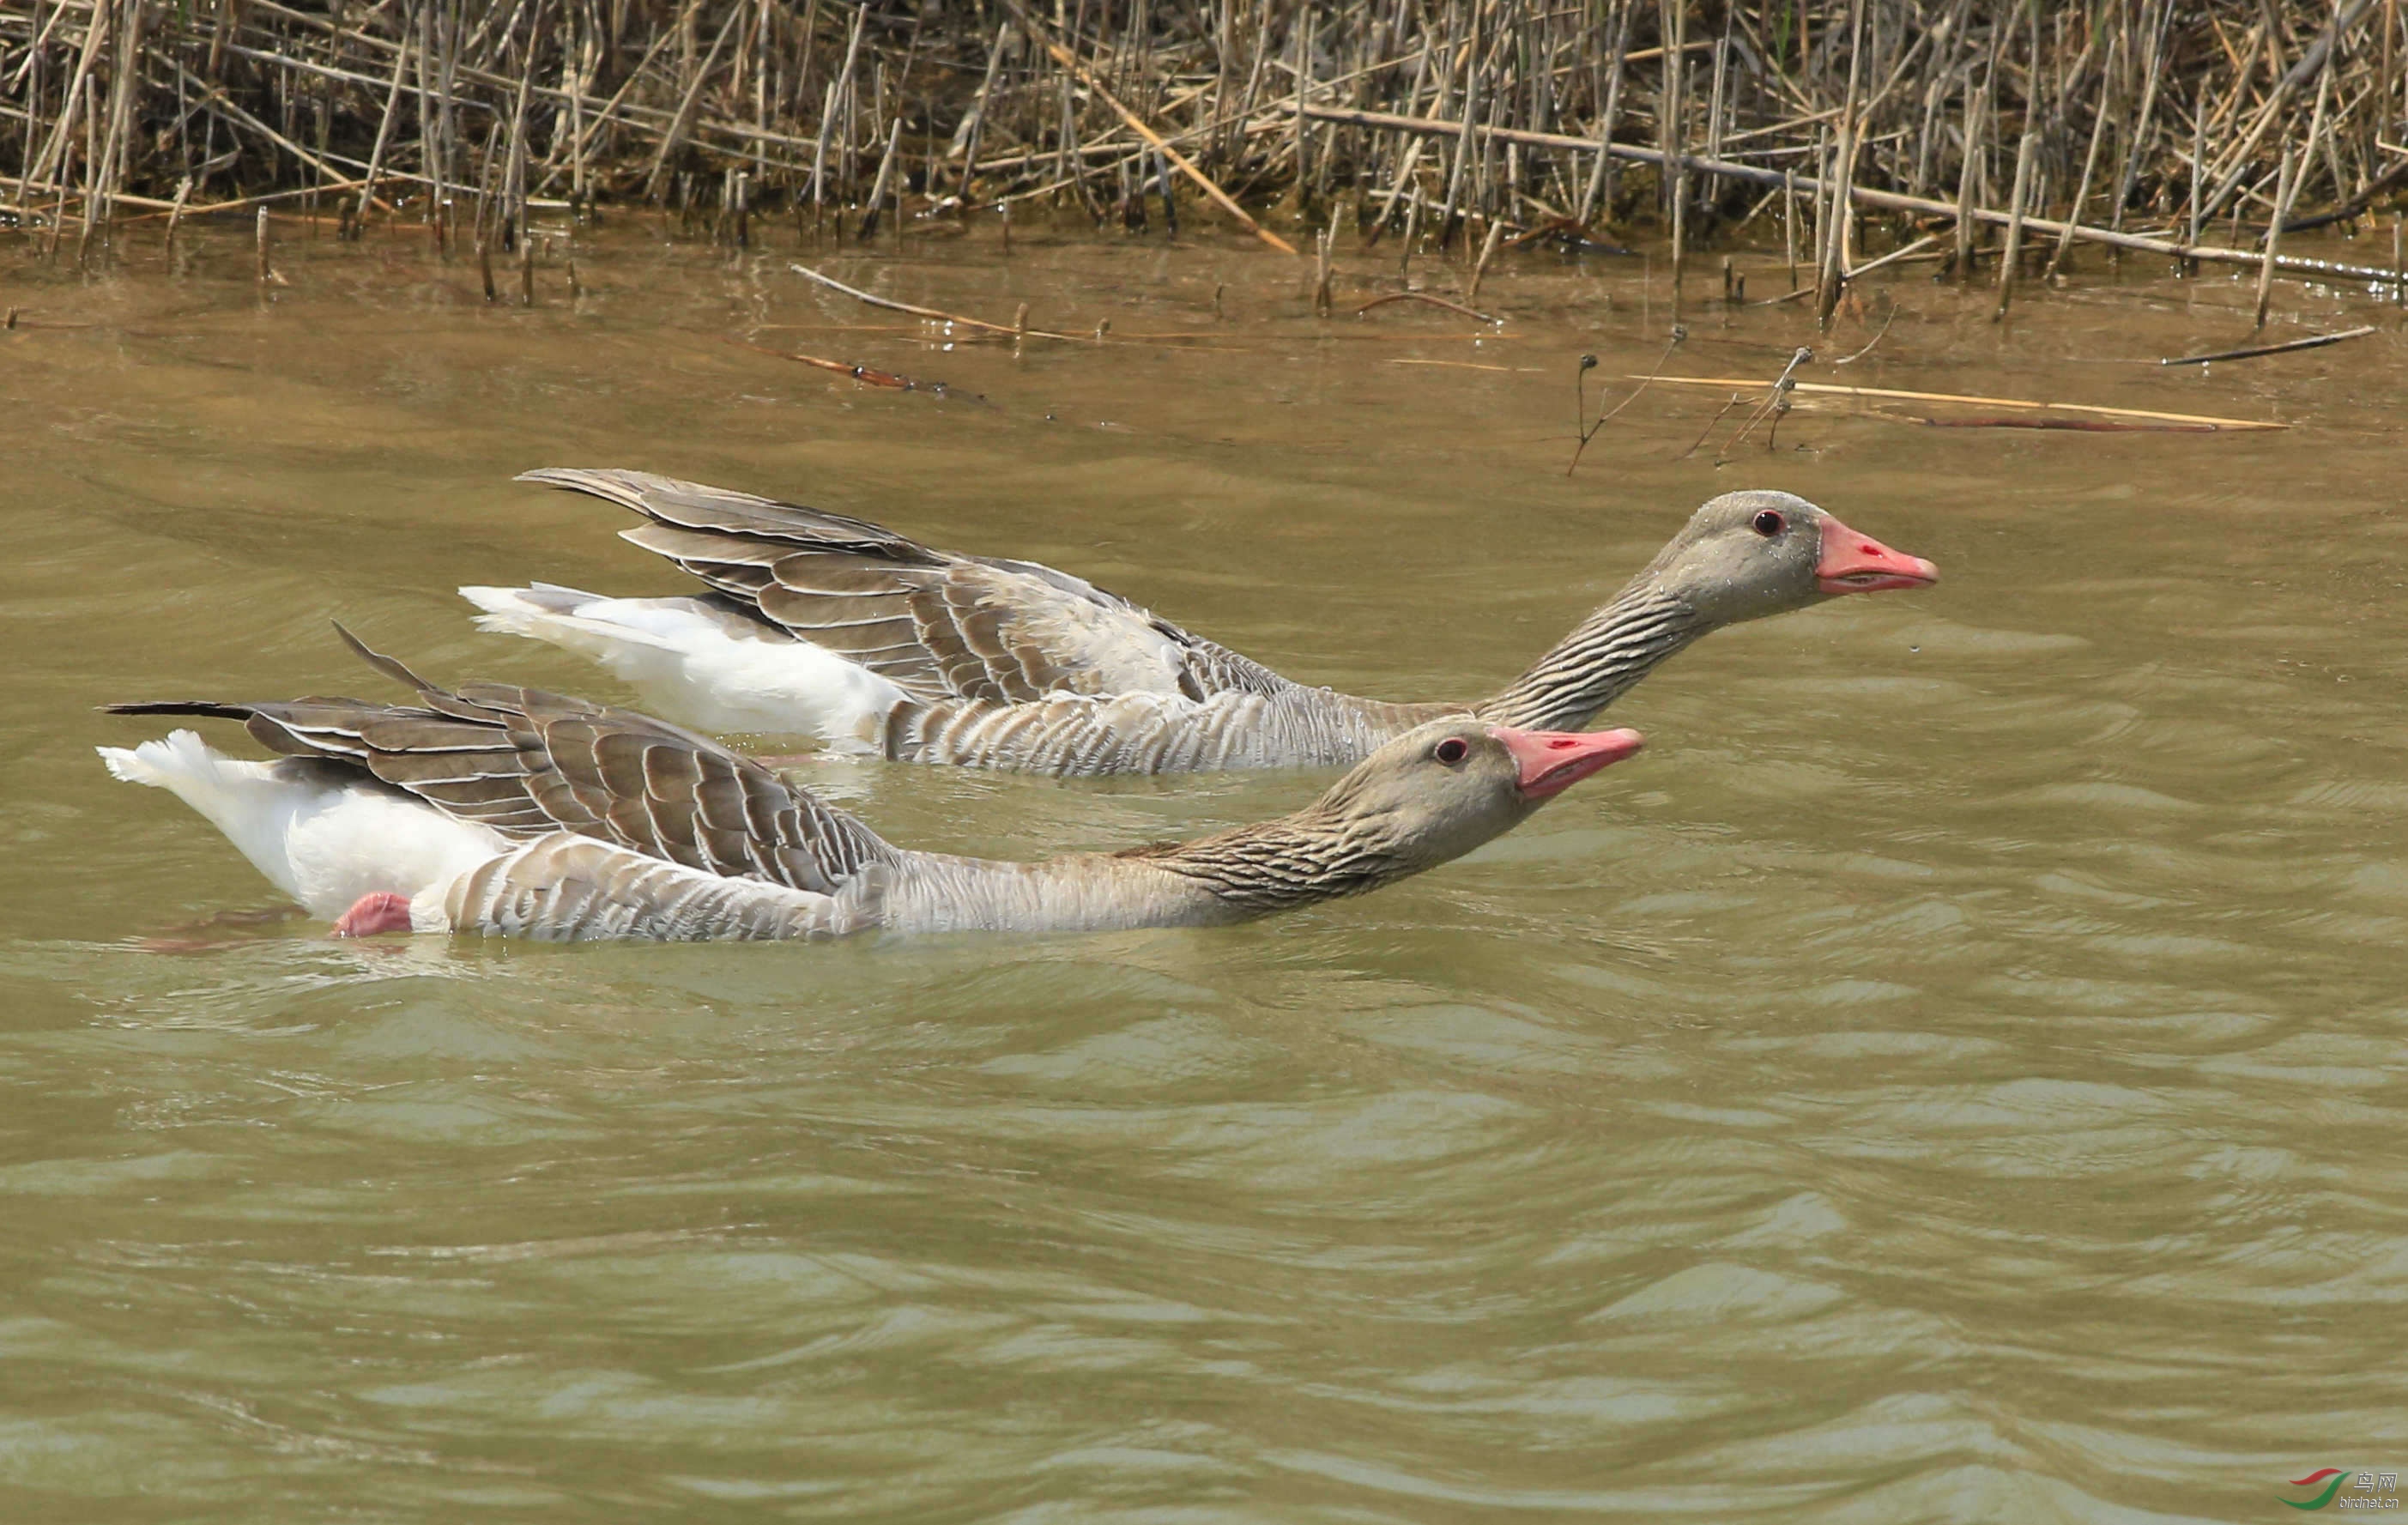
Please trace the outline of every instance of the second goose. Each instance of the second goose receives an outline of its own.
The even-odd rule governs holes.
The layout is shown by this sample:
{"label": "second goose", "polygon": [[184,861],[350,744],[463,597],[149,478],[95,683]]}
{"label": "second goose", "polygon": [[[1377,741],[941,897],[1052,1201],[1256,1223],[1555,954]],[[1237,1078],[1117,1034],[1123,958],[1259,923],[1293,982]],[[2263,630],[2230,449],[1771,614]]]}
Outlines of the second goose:
{"label": "second goose", "polygon": [[1513,682],[1477,703],[1389,703],[1300,684],[1119,597],[1041,564],[940,552],[860,520],[719,488],[627,470],[541,469],[519,479],[603,496],[645,516],[624,538],[672,561],[710,586],[705,597],[612,598],[556,586],[463,588],[485,628],[544,640],[597,659],[675,718],[711,731],[817,734],[827,745],[905,760],[1077,776],[1233,769],[1352,766],[1387,741],[1436,718],[1464,715],[1525,729],[1576,729],[1665,660],[1713,629],[1854,593],[1928,586],[1939,575],[1931,562],[1888,549],[1800,497],[1767,490],[1727,494],[1705,503],[1648,566]]}

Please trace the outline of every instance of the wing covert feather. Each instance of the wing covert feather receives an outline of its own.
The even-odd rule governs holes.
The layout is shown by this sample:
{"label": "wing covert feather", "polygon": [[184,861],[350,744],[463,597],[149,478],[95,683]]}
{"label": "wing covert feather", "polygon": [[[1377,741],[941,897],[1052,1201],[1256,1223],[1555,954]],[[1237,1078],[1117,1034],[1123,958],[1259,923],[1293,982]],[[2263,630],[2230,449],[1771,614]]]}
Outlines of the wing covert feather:
{"label": "wing covert feather", "polygon": [[963,555],[930,548],[866,521],[710,486],[635,471],[561,468],[528,472],[522,479],[600,496],[643,515],[650,522],[623,533],[630,541],[662,554],[765,621],[878,673],[924,704],[951,698],[1017,704],[1057,695],[1109,696],[1144,694],[1201,699],[1224,691],[1272,694],[1290,685],[1278,673],[1181,628],[1119,596],[1039,563]]}
{"label": "wing covert feather", "polygon": [[569,832],[711,874],[765,879],[793,888],[831,896],[868,866],[896,861],[897,852],[858,819],[713,741],[641,714],[540,691],[484,683],[448,692],[413,677],[421,703],[402,706],[346,698],[311,698],[278,702],[165,701],[108,707],[121,712],[197,714],[241,719],[253,737],[275,753],[343,764],[452,815],[522,840]]}

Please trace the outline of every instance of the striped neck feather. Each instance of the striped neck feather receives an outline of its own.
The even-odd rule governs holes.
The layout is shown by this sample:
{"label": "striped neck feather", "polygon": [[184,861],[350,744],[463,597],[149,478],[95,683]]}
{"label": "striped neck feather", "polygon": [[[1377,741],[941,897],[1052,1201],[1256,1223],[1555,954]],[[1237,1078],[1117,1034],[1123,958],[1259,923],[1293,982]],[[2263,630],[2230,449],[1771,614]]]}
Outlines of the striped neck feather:
{"label": "striped neck feather", "polygon": [[1661,663],[1713,628],[1713,622],[1678,597],[1652,585],[1627,589],[1588,617],[1516,680],[1474,711],[1484,720],[1530,729],[1578,729]]}
{"label": "striped neck feather", "polygon": [[1369,830],[1354,829],[1321,805],[1284,817],[1237,827],[1190,842],[1137,848],[1115,856],[1139,860],[1188,880],[1243,915],[1267,914],[1371,890],[1411,874],[1415,870],[1381,847]]}

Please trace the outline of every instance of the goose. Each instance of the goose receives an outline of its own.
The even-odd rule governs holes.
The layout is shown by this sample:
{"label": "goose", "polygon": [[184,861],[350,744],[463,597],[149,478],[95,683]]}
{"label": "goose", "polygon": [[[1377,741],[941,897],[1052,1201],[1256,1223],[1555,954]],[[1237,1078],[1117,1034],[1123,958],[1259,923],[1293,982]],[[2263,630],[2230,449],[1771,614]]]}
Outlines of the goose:
{"label": "goose", "polygon": [[864,931],[1083,931],[1233,923],[1374,889],[1457,857],[1512,827],[1574,783],[1638,751],[1643,739],[1627,728],[1584,734],[1532,731],[1456,715],[1422,725],[1383,744],[1313,802],[1291,814],[1184,842],[1022,863],[906,850],[761,764],[701,736],[636,712],[516,686],[480,682],[445,691],[340,631],[369,665],[415,691],[415,704],[314,697],[280,702],[150,701],[107,706],[112,713],[236,719],[278,757],[260,762],[223,756],[188,728],[131,747],[96,749],[117,779],[168,789],[209,821],[271,882],[340,936],[469,931],[548,941],[820,939]]}
{"label": "goose", "polygon": [[1301,684],[1085,581],[1039,564],[936,551],[867,521],[636,470],[530,470],[519,480],[595,495],[644,516],[623,538],[665,556],[710,585],[703,597],[612,598],[555,585],[462,587],[485,629],[545,640],[597,659],[662,711],[704,731],[816,735],[824,746],[895,759],[1075,776],[1286,767],[1347,767],[1429,720],[1465,715],[1524,730],[1577,730],[1656,666],[1712,629],[1848,594],[1929,586],[1939,576],[1932,562],[1893,551],[1802,498],[1776,491],[1741,491],[1712,498],[1638,575],[1509,685],[1478,703],[1389,703]]}

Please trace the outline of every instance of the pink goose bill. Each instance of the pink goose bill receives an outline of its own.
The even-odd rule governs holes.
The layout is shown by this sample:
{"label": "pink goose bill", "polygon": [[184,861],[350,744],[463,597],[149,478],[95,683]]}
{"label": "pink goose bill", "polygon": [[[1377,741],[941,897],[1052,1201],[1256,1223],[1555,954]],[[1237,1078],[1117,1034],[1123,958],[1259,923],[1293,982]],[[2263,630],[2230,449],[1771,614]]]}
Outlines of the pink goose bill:
{"label": "pink goose bill", "polygon": [[1586,733],[1526,730],[1499,725],[1487,727],[1492,736],[1506,746],[1519,767],[1518,791],[1525,799],[1546,799],[1592,774],[1640,751],[1645,742],[1640,732],[1626,728]]}
{"label": "pink goose bill", "polygon": [[1938,582],[1939,572],[1935,563],[1893,550],[1826,514],[1821,525],[1821,555],[1815,572],[1820,592],[1832,595],[1924,587]]}

